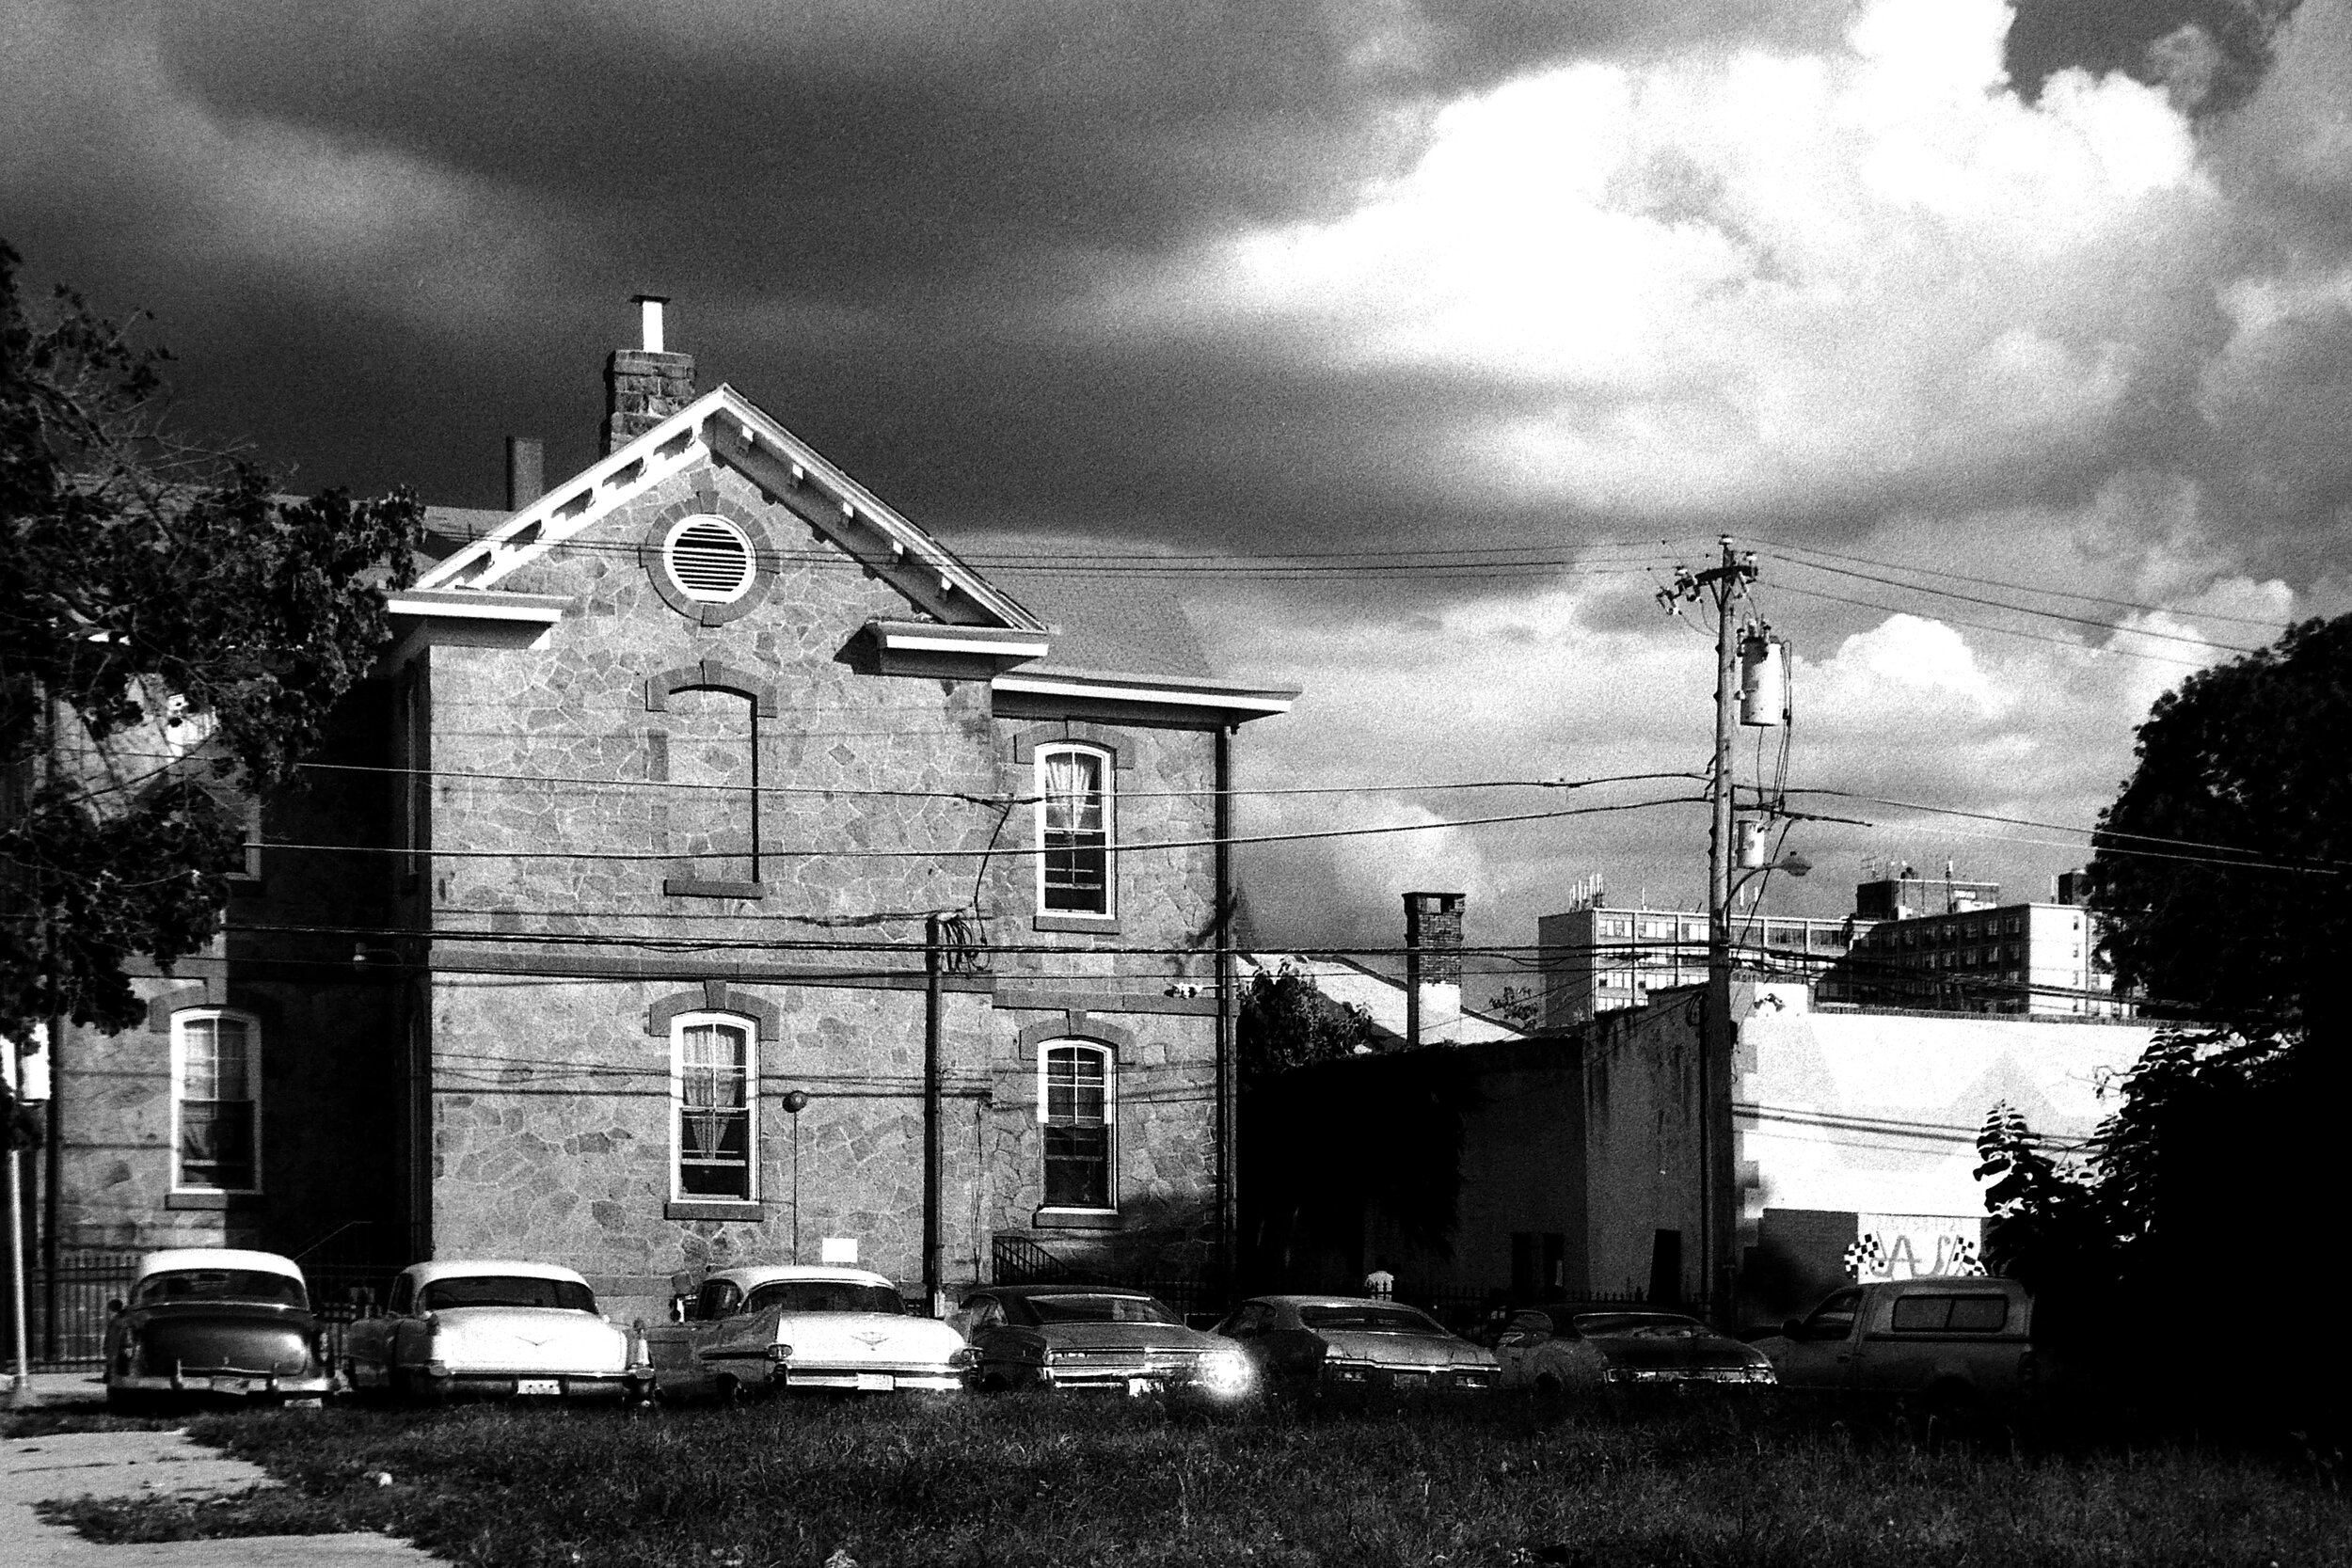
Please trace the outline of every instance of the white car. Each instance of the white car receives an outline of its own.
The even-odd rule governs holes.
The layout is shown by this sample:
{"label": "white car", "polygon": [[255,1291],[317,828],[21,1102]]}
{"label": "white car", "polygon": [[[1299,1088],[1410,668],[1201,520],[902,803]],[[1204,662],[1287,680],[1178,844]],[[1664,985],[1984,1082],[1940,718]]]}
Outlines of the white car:
{"label": "white car", "polygon": [[729,1398],[752,1391],[813,1388],[863,1392],[961,1389],[969,1354],[962,1337],[945,1322],[911,1315],[893,1283],[880,1274],[839,1266],[779,1265],[728,1269],[712,1275],[680,1307],[685,1321],[648,1329],[652,1361],[662,1393]]}
{"label": "white car", "polygon": [[641,1335],[606,1320],[581,1275],[561,1266],[509,1260],[449,1260],[414,1264],[397,1277],[383,1309],[353,1323],[347,1330],[344,1374],[354,1392],[440,1400],[454,1395],[647,1399],[653,1394],[653,1373]]}

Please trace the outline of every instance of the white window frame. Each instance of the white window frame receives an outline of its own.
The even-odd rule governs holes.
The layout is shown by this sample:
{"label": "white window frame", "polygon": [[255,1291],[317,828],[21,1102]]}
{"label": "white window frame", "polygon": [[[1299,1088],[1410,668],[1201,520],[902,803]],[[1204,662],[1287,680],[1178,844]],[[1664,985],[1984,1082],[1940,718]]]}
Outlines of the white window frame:
{"label": "white window frame", "polygon": [[[1034,753],[1033,779],[1036,804],[1034,810],[1035,889],[1036,910],[1039,915],[1058,919],[1112,922],[1118,918],[1117,882],[1118,844],[1117,754],[1104,747],[1080,742],[1059,742],[1037,746]],[[1100,910],[1058,908],[1049,903],[1047,882],[1047,855],[1048,768],[1051,759],[1079,754],[1094,760],[1100,770],[1103,820],[1104,884]]]}
{"label": "white window frame", "polygon": [[[235,1008],[207,1006],[178,1010],[172,1014],[170,1035],[170,1130],[171,1192],[183,1194],[258,1195],[263,1191],[262,1095],[262,1069],[263,1033],[259,1018]],[[246,1101],[251,1107],[252,1180],[247,1186],[226,1186],[190,1180],[183,1168],[183,1112],[187,1100],[189,1023],[235,1022],[245,1029],[246,1041]]]}
{"label": "white window frame", "polygon": [[[1117,1052],[1101,1040],[1067,1037],[1044,1040],[1038,1046],[1036,1066],[1037,1120],[1040,1137],[1041,1212],[1050,1214],[1117,1214],[1120,1197],[1119,1066]],[[1076,1051],[1092,1055],[1101,1065],[1104,1092],[1103,1122],[1106,1132],[1104,1194],[1107,1202],[1101,1207],[1053,1203],[1046,1183],[1046,1132],[1051,1124],[1050,1102],[1051,1062],[1057,1051]]]}
{"label": "white window frame", "polygon": [[[761,1200],[760,1089],[761,1035],[758,1021],[747,1015],[721,1010],[684,1011],[672,1019],[670,1062],[670,1146],[668,1155],[670,1195],[672,1202],[758,1204]],[[686,1103],[684,1050],[690,1029],[718,1026],[739,1031],[744,1037],[744,1101],[747,1172],[744,1196],[689,1192],[685,1187]]]}

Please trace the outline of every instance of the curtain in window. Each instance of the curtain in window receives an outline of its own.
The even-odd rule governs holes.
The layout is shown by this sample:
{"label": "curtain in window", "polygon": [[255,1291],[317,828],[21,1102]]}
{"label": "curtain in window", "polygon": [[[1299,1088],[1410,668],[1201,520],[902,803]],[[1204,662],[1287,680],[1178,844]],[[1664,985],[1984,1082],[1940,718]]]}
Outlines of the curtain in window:
{"label": "curtain in window", "polygon": [[1103,758],[1088,752],[1063,752],[1047,754],[1041,765],[1043,880],[1043,907],[1048,911],[1108,913],[1108,830]]}
{"label": "curtain in window", "polygon": [[751,1196],[749,1073],[749,1036],[745,1030],[723,1025],[707,1024],[687,1027],[681,1042],[680,1081],[680,1191],[686,1195],[746,1198]]}
{"label": "curtain in window", "polygon": [[256,1184],[251,1032],[244,1021],[231,1018],[189,1019],[183,1022],[180,1117],[180,1180],[184,1185],[230,1190],[252,1190]]}
{"label": "curtain in window", "polygon": [[1048,1207],[1110,1209],[1110,1131],[1106,1115],[1108,1099],[1104,1053],[1084,1047],[1058,1047],[1048,1051],[1046,1077],[1044,1199]]}

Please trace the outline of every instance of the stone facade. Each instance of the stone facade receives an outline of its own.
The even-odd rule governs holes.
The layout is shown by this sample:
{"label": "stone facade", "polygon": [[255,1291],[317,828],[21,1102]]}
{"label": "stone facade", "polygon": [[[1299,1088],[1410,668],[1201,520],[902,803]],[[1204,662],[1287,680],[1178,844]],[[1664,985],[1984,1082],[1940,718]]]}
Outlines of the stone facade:
{"label": "stone facade", "polygon": [[[925,1275],[927,1132],[937,1139],[937,1278],[948,1290],[987,1276],[999,1237],[1044,1246],[1073,1265],[1138,1276],[1203,1272],[1218,1238],[1217,768],[1243,712],[1203,706],[1139,663],[1103,698],[998,689],[1005,654],[892,663],[878,626],[988,639],[990,620],[941,621],[939,597],[978,602],[989,591],[951,561],[917,592],[893,563],[929,540],[897,518],[890,555],[843,547],[845,527],[873,528],[874,502],[847,483],[785,483],[729,459],[724,440],[761,417],[725,393],[703,401],[708,422],[677,430],[664,382],[622,408],[622,372],[675,380],[658,356],[618,355],[612,457],[517,514],[504,539],[427,578],[411,627],[358,700],[337,760],[357,763],[336,819],[305,823],[306,841],[367,848],[307,858],[317,890],[277,880],[238,911],[256,932],[216,956],[215,989],[264,1021],[265,1165],[318,1194],[299,1222],[230,1199],[206,1219],[224,1239],[274,1247],[355,1219],[377,1229],[385,1264],[418,1257],[515,1256],[578,1267],[622,1313],[661,1310],[677,1277],[730,1262],[814,1260],[833,1239],[914,1291]],[[168,1163],[169,1067],[148,1043],[129,1079],[78,1087],[75,1210],[89,1238],[143,1245],[195,1237],[150,1179],[117,1176],[125,1139]],[[1110,910],[1072,919],[1040,908],[1038,748],[1073,742],[1097,751],[1115,784]],[[675,1034],[689,1018],[740,1027],[754,1041],[749,1198],[685,1190]],[[1056,1042],[1083,1042],[1106,1060],[1111,1203],[1096,1212],[1046,1212],[1043,1058]],[[725,605],[693,597],[664,555],[676,526],[693,516],[723,519],[753,550],[749,589]],[[553,548],[523,549],[554,531],[587,495],[603,509]],[[293,911],[373,934],[306,939],[287,931]],[[1052,632],[1002,600],[991,614],[1042,649]],[[924,944],[934,919],[957,946],[932,988]],[[321,1168],[326,1149],[369,1176],[364,1194]],[[928,1115],[927,1048],[936,1006],[936,1117]],[[333,975],[285,967],[304,940]]]}

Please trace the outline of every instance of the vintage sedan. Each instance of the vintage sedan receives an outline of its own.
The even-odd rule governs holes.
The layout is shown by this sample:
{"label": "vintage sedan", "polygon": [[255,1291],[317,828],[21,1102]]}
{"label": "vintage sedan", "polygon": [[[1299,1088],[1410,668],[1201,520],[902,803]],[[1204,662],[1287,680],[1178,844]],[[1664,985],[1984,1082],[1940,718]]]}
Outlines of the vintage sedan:
{"label": "vintage sedan", "polygon": [[133,1408],[176,1397],[213,1396],[317,1406],[333,1383],[319,1320],[312,1311],[303,1273],[294,1261],[277,1254],[238,1249],[194,1248],[155,1251],[142,1257],[127,1301],[114,1301],[103,1344],[106,1401],[115,1408]]}
{"label": "vintage sedan", "polygon": [[652,1360],[663,1397],[701,1395],[727,1399],[756,1390],[821,1389],[862,1393],[904,1390],[955,1391],[963,1388],[966,1348],[962,1336],[944,1322],[912,1315],[896,1287],[882,1275],[849,1267],[816,1264],[731,1268],[712,1275],[678,1305],[682,1321],[647,1329]]}
{"label": "vintage sedan", "polygon": [[1681,1390],[1700,1386],[1767,1386],[1777,1382],[1771,1361],[1752,1346],[1720,1334],[1686,1315],[1645,1310],[1606,1310],[1554,1307],[1524,1309],[1512,1316],[1496,1346],[1502,1386],[1530,1389],[1547,1399],[1590,1393],[1608,1387],[1671,1386]]}
{"label": "vintage sedan", "polygon": [[1243,1301],[1215,1330],[1242,1346],[1268,1385],[1301,1393],[1473,1389],[1493,1386],[1499,1370],[1494,1354],[1451,1332],[1417,1308],[1390,1301],[1342,1296],[1271,1295]]}
{"label": "vintage sedan", "polygon": [[611,1323],[598,1310],[592,1291],[580,1275],[561,1266],[505,1260],[446,1260],[413,1265],[397,1275],[384,1307],[348,1325],[344,1373],[355,1392],[438,1401],[453,1396],[648,1399],[654,1393],[654,1375],[641,1333]]}
{"label": "vintage sedan", "polygon": [[1253,1368],[1235,1346],[1188,1326],[1166,1306],[1141,1291],[1086,1285],[989,1286],[971,1292],[951,1319],[970,1339],[975,1355],[970,1376],[975,1386],[987,1391],[1029,1388],[1113,1391],[1132,1395],[1166,1393],[1226,1402],[1247,1398],[1257,1386]]}

